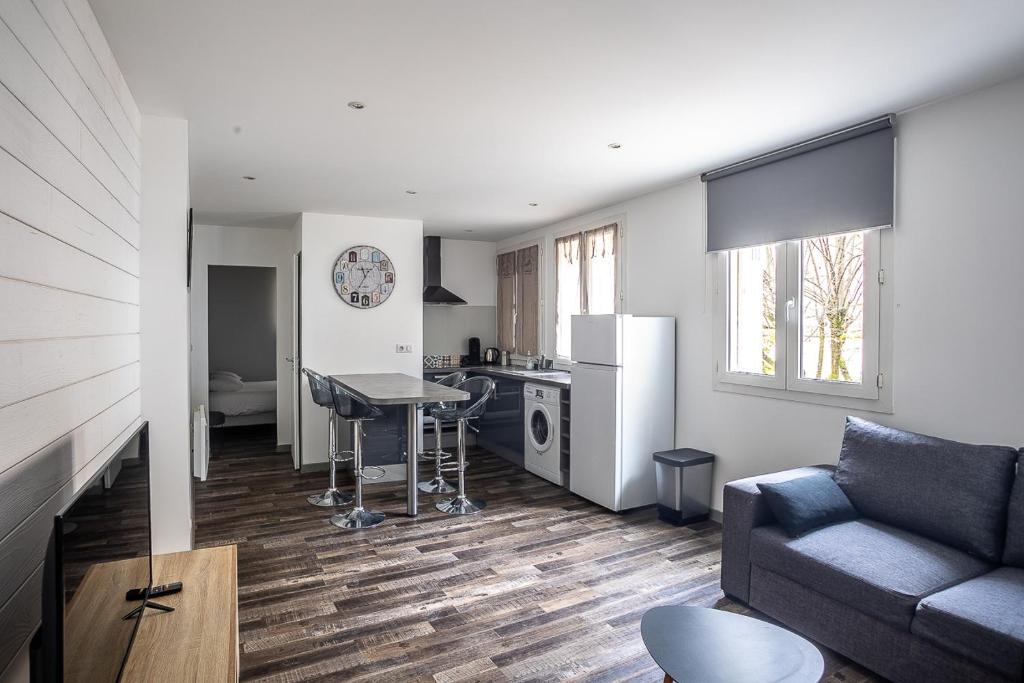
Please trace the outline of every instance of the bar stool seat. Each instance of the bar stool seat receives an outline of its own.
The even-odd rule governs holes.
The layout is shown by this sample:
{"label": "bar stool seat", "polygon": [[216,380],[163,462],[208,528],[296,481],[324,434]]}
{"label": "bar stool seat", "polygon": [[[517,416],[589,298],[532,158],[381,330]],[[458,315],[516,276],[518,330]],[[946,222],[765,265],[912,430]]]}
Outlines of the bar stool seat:
{"label": "bar stool seat", "polygon": [[347,458],[340,458],[337,448],[337,424],[335,406],[327,379],[322,375],[308,368],[302,368],[308,379],[311,395],[315,404],[329,409],[329,438],[328,443],[329,485],[327,489],[321,493],[311,495],[306,498],[310,504],[320,507],[336,507],[350,504],[354,500],[352,495],[337,488],[336,481],[336,468],[338,462],[348,462]]}
{"label": "bar stool seat", "polygon": [[[443,450],[441,441],[444,418],[438,416],[450,406],[444,403],[430,403],[423,406],[424,415],[434,419],[435,446],[433,451],[419,451],[419,456],[425,460],[434,462],[434,479],[419,482],[417,488],[421,491],[428,494],[442,494],[455,492],[456,488],[450,485],[443,477],[444,473],[454,472],[458,469],[448,462],[452,457],[451,453]],[[456,371],[434,381],[438,384],[452,387],[466,379],[466,372]]]}
{"label": "bar stool seat", "polygon": [[[346,513],[333,515],[329,520],[331,524],[344,529],[358,529],[375,527],[385,519],[385,514],[366,510],[363,506],[362,485],[364,480],[378,479],[386,475],[384,468],[376,466],[364,466],[362,462],[363,422],[379,418],[385,415],[381,409],[365,402],[345,390],[340,384],[333,380],[328,380],[336,414],[350,425],[352,430],[353,456],[353,475],[355,479],[355,496],[353,509]],[[380,473],[373,477],[367,474],[365,470],[376,470]]]}
{"label": "bar stool seat", "polygon": [[459,515],[476,514],[486,507],[486,503],[480,499],[471,500],[467,497],[465,484],[466,456],[466,434],[467,422],[478,418],[484,414],[487,400],[493,395],[495,386],[494,381],[488,377],[479,376],[467,379],[453,386],[470,394],[469,398],[460,405],[456,404],[447,404],[435,411],[436,419],[456,422],[458,426],[457,437],[457,461],[458,483],[457,496],[436,503],[437,509],[448,514]]}

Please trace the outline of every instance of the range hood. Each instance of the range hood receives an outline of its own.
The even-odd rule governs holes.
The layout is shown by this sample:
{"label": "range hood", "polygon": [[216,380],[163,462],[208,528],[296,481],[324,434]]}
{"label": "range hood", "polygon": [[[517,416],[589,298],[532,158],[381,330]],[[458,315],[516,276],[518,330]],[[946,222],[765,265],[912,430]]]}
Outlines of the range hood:
{"label": "range hood", "polygon": [[424,256],[423,275],[424,279],[423,298],[423,304],[440,305],[465,305],[467,302],[441,285],[441,238],[436,236],[424,237]]}

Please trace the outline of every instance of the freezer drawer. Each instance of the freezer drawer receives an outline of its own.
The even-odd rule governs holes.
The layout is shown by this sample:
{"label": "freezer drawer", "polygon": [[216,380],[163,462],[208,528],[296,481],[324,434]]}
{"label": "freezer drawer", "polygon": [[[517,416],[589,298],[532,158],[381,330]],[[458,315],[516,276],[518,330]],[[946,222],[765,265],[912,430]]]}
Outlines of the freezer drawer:
{"label": "freezer drawer", "polygon": [[611,314],[607,315],[573,315],[571,321],[571,357],[574,362],[604,365],[622,365],[622,315]]}

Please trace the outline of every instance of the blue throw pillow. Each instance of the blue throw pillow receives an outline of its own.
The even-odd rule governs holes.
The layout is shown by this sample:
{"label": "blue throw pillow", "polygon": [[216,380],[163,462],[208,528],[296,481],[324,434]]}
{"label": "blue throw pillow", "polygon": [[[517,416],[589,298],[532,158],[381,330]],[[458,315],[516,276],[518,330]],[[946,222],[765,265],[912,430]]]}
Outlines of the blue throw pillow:
{"label": "blue throw pillow", "polygon": [[859,518],[859,514],[843,491],[828,474],[822,473],[776,483],[758,483],[757,485],[776,519],[790,537],[796,537],[816,528]]}

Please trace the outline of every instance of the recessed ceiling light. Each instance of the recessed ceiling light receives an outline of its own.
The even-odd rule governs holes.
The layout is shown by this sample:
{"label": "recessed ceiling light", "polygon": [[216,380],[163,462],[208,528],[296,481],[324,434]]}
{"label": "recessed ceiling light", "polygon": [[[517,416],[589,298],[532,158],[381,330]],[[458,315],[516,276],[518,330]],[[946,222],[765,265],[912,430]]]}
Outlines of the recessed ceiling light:
{"label": "recessed ceiling light", "polygon": [[472,233],[475,231],[472,229],[465,229],[465,232],[468,233]]}
{"label": "recessed ceiling light", "polygon": [[406,192],[405,193],[409,195],[416,195],[417,193],[417,191],[409,189],[404,191]]}
{"label": "recessed ceiling light", "polygon": [[353,109],[360,110],[364,109],[366,105],[360,101],[351,101],[347,103],[347,106]]}
{"label": "recessed ceiling light", "polygon": [[621,148],[621,144],[617,143],[612,143],[608,144],[608,147],[612,149],[619,149]]}
{"label": "recessed ceiling light", "polygon": [[538,205],[538,203],[532,202],[528,204],[530,205],[528,206],[533,207],[537,207]]}
{"label": "recessed ceiling light", "polygon": [[254,181],[255,179],[255,177],[254,176],[246,175],[241,177],[244,178],[242,179],[249,181]]}

